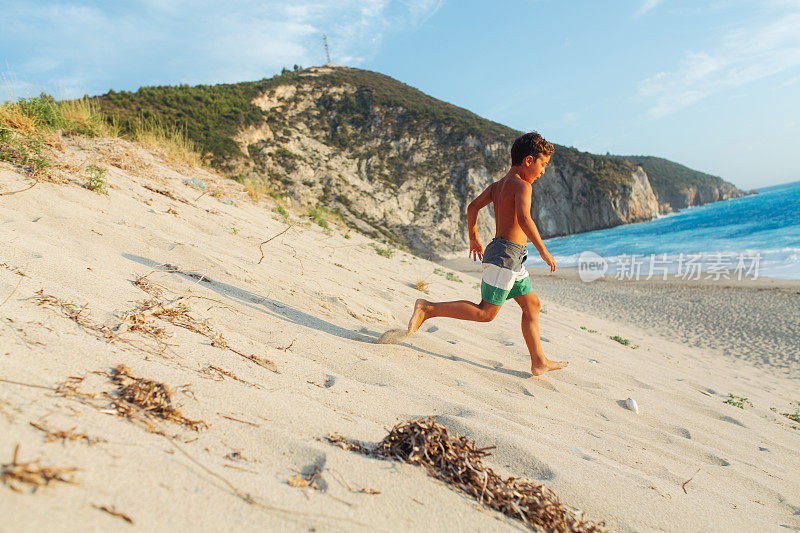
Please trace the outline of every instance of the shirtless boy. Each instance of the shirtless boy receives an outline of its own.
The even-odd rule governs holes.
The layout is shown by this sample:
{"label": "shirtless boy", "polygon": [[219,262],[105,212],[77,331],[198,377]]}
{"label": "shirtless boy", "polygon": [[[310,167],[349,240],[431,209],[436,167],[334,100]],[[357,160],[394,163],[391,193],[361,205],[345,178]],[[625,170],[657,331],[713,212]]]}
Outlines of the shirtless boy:
{"label": "shirtless boy", "polygon": [[[481,290],[481,302],[477,304],[464,300],[448,302],[432,302],[418,298],[408,326],[408,334],[415,332],[425,320],[436,317],[445,317],[482,322],[493,321],[505,300],[513,298],[522,309],[521,330],[531,357],[531,373],[537,377],[548,371],[564,368],[568,363],[549,360],[543,353],[539,333],[538,317],[541,305],[532,288],[529,275],[524,266],[527,255],[528,238],[553,272],[557,268],[554,259],[546,249],[530,214],[532,189],[531,184],[542,176],[555,148],[537,132],[524,134],[514,142],[511,151],[511,168],[503,178],[493,183],[468,206],[467,217],[470,245],[469,255],[474,260],[481,259],[483,267]],[[479,210],[493,202],[496,222],[495,237],[484,250],[477,233],[477,217]]]}

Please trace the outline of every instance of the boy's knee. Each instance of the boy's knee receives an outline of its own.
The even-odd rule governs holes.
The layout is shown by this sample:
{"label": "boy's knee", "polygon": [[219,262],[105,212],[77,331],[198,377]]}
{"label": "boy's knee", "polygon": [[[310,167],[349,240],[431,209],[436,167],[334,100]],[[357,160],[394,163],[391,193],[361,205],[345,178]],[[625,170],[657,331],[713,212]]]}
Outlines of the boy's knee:
{"label": "boy's knee", "polygon": [[482,322],[490,322],[496,317],[499,312],[500,306],[494,306],[490,308],[486,308],[482,309],[480,320]]}
{"label": "boy's knee", "polygon": [[521,306],[523,313],[528,314],[536,314],[540,312],[541,308],[541,303],[539,299],[534,295],[530,295],[532,296],[525,301],[525,305]]}

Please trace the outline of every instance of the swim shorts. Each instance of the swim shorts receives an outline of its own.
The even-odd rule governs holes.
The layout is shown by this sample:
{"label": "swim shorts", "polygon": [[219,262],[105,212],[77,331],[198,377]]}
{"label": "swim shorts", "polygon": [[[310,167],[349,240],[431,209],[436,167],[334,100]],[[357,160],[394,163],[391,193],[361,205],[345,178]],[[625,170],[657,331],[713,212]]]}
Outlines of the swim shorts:
{"label": "swim shorts", "polygon": [[496,305],[502,305],[506,300],[533,292],[529,274],[524,265],[527,255],[526,247],[504,239],[496,237],[485,248],[482,261],[483,269],[481,288],[481,296],[484,301]]}

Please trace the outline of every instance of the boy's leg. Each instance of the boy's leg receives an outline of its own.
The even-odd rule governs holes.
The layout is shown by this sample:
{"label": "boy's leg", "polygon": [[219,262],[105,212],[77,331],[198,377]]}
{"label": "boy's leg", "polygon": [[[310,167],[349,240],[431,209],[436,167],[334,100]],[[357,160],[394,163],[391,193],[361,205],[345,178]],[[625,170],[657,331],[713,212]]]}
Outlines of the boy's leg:
{"label": "boy's leg", "polygon": [[533,375],[538,376],[548,371],[560,369],[566,367],[569,363],[551,361],[544,355],[540,340],[538,319],[541,306],[539,299],[532,291],[528,293],[514,298],[522,310],[521,329],[531,357],[531,371]]}
{"label": "boy's leg", "polygon": [[415,304],[414,311],[408,325],[408,330],[409,334],[414,333],[426,319],[437,317],[446,317],[481,322],[491,321],[496,316],[499,311],[501,306],[492,304],[483,300],[478,304],[473,303],[465,300],[446,302],[432,302],[422,299],[418,299]]}

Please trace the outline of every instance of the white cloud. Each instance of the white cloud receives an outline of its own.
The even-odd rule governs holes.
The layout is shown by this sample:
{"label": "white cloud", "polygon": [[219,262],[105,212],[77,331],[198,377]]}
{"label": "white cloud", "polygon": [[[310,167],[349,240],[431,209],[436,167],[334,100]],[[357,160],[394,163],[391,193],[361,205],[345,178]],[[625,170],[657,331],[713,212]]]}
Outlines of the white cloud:
{"label": "white cloud", "polygon": [[48,0],[39,2],[17,2],[4,8],[0,41],[0,59],[15,75],[22,88],[37,83],[65,98],[118,89],[121,82],[128,89],[143,84],[210,83],[261,79],[284,67],[320,65],[326,61],[321,34],[328,34],[332,58],[335,63],[357,66],[377,53],[386,34],[421,26],[441,7],[442,0],[299,0],[291,3],[278,0],[243,0],[225,3],[208,0],[139,0],[126,3],[108,2],[87,4],[78,0]]}
{"label": "white cloud", "polygon": [[642,16],[656,7],[664,1],[662,0],[644,0],[637,11],[635,12],[634,17],[637,18]]}
{"label": "white cloud", "polygon": [[720,42],[713,50],[687,53],[674,71],[659,73],[644,80],[639,84],[637,98],[650,102],[649,115],[654,119],[673,113],[721,91],[733,89],[778,73],[800,68],[800,7],[798,2],[770,3],[791,9],[780,13],[774,13],[771,22],[758,24],[750,20],[747,25],[729,31],[721,37]]}

